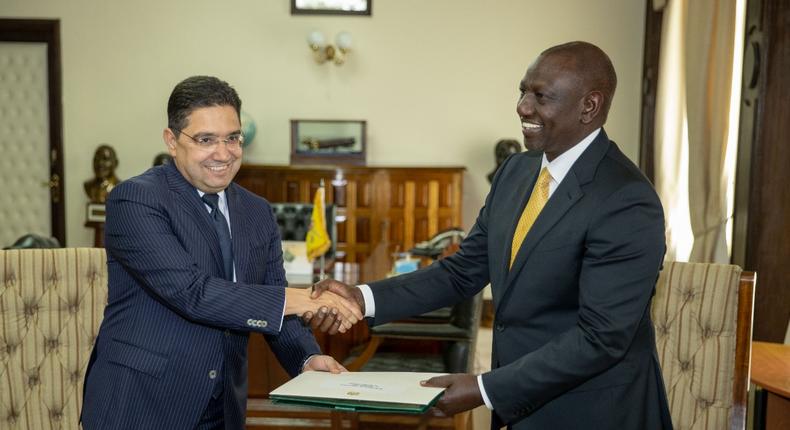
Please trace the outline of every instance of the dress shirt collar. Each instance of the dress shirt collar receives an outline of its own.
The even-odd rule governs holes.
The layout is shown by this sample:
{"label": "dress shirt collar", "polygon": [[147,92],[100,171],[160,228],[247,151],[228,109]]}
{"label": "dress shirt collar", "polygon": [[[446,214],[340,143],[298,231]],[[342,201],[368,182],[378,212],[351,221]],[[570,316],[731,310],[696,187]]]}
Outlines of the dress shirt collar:
{"label": "dress shirt collar", "polygon": [[544,153],[542,157],[541,168],[547,168],[551,176],[549,188],[549,196],[552,195],[569,171],[575,162],[594,140],[602,129],[599,127],[578,143],[566,151],[550,162]]}
{"label": "dress shirt collar", "polygon": [[[229,213],[226,196],[226,191],[224,190],[216,194],[219,196],[218,202],[218,206],[220,211],[226,218],[229,222]],[[201,199],[206,193],[198,189],[196,189]],[[204,203],[207,209],[207,210],[211,208],[208,205]]]}

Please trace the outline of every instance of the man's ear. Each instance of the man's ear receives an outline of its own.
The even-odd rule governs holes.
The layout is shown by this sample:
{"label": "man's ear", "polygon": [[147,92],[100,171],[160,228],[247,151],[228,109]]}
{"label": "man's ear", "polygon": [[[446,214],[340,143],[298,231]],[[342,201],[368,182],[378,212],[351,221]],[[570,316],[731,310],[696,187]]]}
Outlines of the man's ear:
{"label": "man's ear", "polygon": [[583,97],[583,104],[580,121],[584,124],[590,124],[601,112],[604,102],[604,95],[599,91],[592,91]]}
{"label": "man's ear", "polygon": [[173,132],[170,128],[165,128],[163,132],[163,139],[167,147],[169,153],[174,159],[176,155],[176,137]]}

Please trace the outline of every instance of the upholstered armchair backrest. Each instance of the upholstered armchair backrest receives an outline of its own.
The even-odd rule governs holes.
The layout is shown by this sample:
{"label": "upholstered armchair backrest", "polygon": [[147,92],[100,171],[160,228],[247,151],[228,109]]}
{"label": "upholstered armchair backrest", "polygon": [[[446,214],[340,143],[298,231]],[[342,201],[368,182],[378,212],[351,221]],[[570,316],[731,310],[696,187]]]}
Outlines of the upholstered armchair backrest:
{"label": "upholstered armchair backrest", "polygon": [[[751,273],[751,282],[741,282],[742,269],[732,265],[668,262],[659,276],[651,313],[656,333],[657,350],[665,384],[673,422],[676,430],[699,429],[727,429],[742,428],[747,385],[751,330],[752,304],[754,277]],[[742,283],[750,291],[741,291]],[[742,318],[739,327],[739,313]]]}
{"label": "upholstered armchair backrest", "polygon": [[62,248],[52,249],[0,250],[0,382],[0,429],[78,429],[79,412],[82,405],[82,390],[84,374],[103,314],[107,298],[107,276],[105,250],[96,248]]}

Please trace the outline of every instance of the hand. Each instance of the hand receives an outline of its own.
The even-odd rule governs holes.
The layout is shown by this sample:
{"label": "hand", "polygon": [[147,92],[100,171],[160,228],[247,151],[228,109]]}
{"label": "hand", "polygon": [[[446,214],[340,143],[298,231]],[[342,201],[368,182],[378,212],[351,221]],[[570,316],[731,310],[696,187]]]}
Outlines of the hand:
{"label": "hand", "polygon": [[451,374],[434,377],[419,383],[423,386],[434,387],[446,387],[446,389],[438,401],[435,407],[439,409],[444,415],[451,416],[461,412],[475,408],[485,403],[484,402],[477,381],[477,376],[470,374]]}
{"label": "hand", "polygon": [[309,311],[303,314],[301,318],[304,324],[309,326],[314,330],[315,330],[332,335],[336,334],[342,326],[341,322],[342,318],[339,318],[339,311],[335,308],[329,309],[323,305],[315,314]]}
{"label": "hand", "polygon": [[[311,297],[317,299],[326,291],[337,294],[349,300],[356,302],[364,314],[365,308],[364,299],[360,290],[356,287],[351,287],[341,282],[331,279],[325,279],[314,285],[313,285]],[[318,313],[314,314],[309,312],[302,315],[303,322],[314,329],[325,333],[334,334],[338,332],[342,325],[336,322],[337,309],[319,309]]]}
{"label": "hand", "polygon": [[303,372],[308,371],[321,371],[334,373],[347,372],[348,370],[339,363],[332,357],[327,355],[314,355],[305,364],[302,370]]}
{"label": "hand", "polygon": [[286,307],[285,314],[289,315],[293,314],[301,316],[308,312],[314,314],[322,307],[337,310],[335,324],[338,325],[337,330],[343,333],[352,327],[351,326],[363,318],[363,315],[357,304],[334,293],[330,292],[314,299],[310,297],[311,291],[304,289],[286,288]]}

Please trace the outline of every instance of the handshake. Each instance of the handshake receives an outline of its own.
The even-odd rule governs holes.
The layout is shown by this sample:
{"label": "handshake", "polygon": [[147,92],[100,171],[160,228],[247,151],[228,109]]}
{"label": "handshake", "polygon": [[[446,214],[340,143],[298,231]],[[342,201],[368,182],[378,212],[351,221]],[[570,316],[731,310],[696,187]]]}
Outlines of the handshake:
{"label": "handshake", "polygon": [[326,333],[333,334],[338,332],[344,333],[356,323],[364,318],[365,308],[364,298],[359,288],[349,286],[341,282],[331,279],[326,279],[314,284],[311,290],[303,289],[286,288],[286,315],[294,314],[300,317],[305,324]]}

